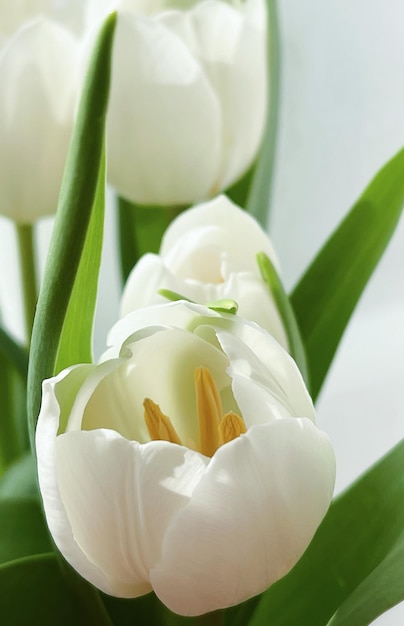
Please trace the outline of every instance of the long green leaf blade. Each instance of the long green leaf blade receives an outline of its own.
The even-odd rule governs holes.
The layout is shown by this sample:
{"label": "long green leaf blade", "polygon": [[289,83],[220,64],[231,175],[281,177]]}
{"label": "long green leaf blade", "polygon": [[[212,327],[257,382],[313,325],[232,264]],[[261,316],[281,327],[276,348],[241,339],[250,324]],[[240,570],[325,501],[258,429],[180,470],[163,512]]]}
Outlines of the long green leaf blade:
{"label": "long green leaf blade", "polygon": [[0,501],[0,563],[16,560],[25,557],[52,551],[52,544],[49,536],[41,507],[38,500],[34,498],[22,499],[7,498]]}
{"label": "long green leaf blade", "polygon": [[[88,626],[93,624],[99,626],[114,626],[99,598],[97,606],[90,604],[84,594],[78,595],[74,587],[67,585],[57,557],[51,553],[30,556],[0,565],[0,614],[2,618],[2,622],[8,626],[19,626],[33,624],[44,626]],[[94,591],[87,583],[83,583],[86,591],[91,598]]]}
{"label": "long green leaf blade", "polygon": [[15,368],[13,363],[0,349],[0,465],[0,476],[5,472],[8,467],[22,454],[29,448],[26,414],[26,409],[24,401],[26,390],[26,381]]}
{"label": "long green leaf blade", "polygon": [[257,254],[257,262],[263,279],[272,295],[283,323],[284,328],[287,336],[289,347],[289,352],[296,362],[307,385],[309,388],[309,379],[305,352],[300,333],[295,316],[288,297],[283,287],[282,283],[274,265],[265,253],[261,252]]}
{"label": "long green leaf blade", "polygon": [[25,381],[27,376],[28,366],[28,353],[26,349],[14,339],[0,325],[0,355],[2,355],[8,359],[19,373],[22,379]]}
{"label": "long green leaf blade", "polygon": [[36,464],[32,453],[29,452],[21,456],[9,467],[7,471],[0,479],[0,500],[11,498],[16,499],[22,499],[22,500],[39,498],[37,479]]}
{"label": "long green leaf blade", "polygon": [[0,613],[2,622],[8,626],[19,626],[33,624],[45,626],[87,626],[91,623],[98,623],[86,621],[86,616],[82,616],[74,600],[65,584],[56,556],[48,552],[48,554],[36,555],[8,563],[0,566]]}
{"label": "long green leaf blade", "polygon": [[92,336],[102,249],[105,206],[105,149],[102,156],[96,193],[87,235],[70,299],[68,305],[60,339],[55,369],[56,373],[77,362],[92,362]]}
{"label": "long green leaf blade", "polygon": [[349,319],[365,287],[384,251],[395,229],[401,214],[404,201],[404,149],[380,170],[336,231],[332,235],[303,276],[291,295],[291,300],[306,349],[313,398],[317,397]]}
{"label": "long green leaf blade", "polygon": [[404,600],[404,531],[393,549],[374,571],[365,579],[341,606],[330,621],[328,626],[367,626],[383,613]]}
{"label": "long green leaf blade", "polygon": [[104,132],[110,80],[111,52],[116,21],[116,14],[112,14],[105,22],[97,40],[82,94],[79,110],[70,148],[61,189],[56,219],[34,323],[28,381],[28,416],[32,441],[40,405],[41,384],[42,380],[54,374],[56,361],[62,330],[78,267],[82,254],[98,183],[103,150]]}
{"label": "long green leaf blade", "polygon": [[325,626],[337,610],[368,576],[394,551],[398,540],[402,535],[404,524],[404,440],[334,502],[305,554],[289,574],[269,589],[263,596],[250,622],[250,626],[295,626],[300,623],[312,626]]}

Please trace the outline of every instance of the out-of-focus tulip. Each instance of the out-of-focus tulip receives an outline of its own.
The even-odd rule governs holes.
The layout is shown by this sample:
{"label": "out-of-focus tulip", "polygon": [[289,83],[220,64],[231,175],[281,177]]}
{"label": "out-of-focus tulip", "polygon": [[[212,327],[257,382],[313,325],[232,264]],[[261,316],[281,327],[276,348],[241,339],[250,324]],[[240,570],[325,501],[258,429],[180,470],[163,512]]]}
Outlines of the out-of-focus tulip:
{"label": "out-of-focus tulip", "polygon": [[120,195],[140,204],[173,205],[191,204],[212,197],[235,182],[247,169],[256,155],[263,133],[266,108],[266,21],[264,0],[228,1],[220,0],[182,1],[108,0],[101,2],[95,0],[92,4],[91,20],[95,23],[109,10],[116,9],[120,11],[115,41],[112,84],[108,121],[108,165],[109,179]]}
{"label": "out-of-focus tulip", "polygon": [[78,34],[73,28],[78,28],[79,10],[77,1],[65,6],[61,3],[43,0],[25,2],[17,1],[2,3],[0,15],[0,213],[20,223],[31,223],[43,215],[51,214],[56,210],[59,191],[73,124],[82,71],[79,64],[80,56],[80,44]]}
{"label": "out-of-focus tulip", "polygon": [[139,307],[165,301],[158,291],[162,289],[171,290],[195,302],[204,304],[221,299],[232,299],[238,303],[240,315],[257,323],[268,331],[288,350],[288,344],[284,327],[273,299],[267,286],[261,277],[256,258],[257,253],[264,252],[277,266],[277,259],[270,240],[254,218],[231,202],[227,197],[222,195],[213,200],[187,210],[172,222],[164,235],[159,255],[148,254],[141,258],[130,275],[123,294],[121,309],[122,316]]}
{"label": "out-of-focus tulip", "polygon": [[328,438],[315,427],[313,406],[295,363],[267,331],[236,316],[224,315],[184,301],[137,310],[120,321],[110,335],[110,348],[99,365],[78,365],[43,383],[43,396],[36,437],[39,481],[49,528],[60,551],[79,573],[106,593],[123,597],[136,597],[152,591],[175,613],[192,616],[236,604],[259,593],[288,572],[302,555],[329,506],[334,486],[334,455]]}

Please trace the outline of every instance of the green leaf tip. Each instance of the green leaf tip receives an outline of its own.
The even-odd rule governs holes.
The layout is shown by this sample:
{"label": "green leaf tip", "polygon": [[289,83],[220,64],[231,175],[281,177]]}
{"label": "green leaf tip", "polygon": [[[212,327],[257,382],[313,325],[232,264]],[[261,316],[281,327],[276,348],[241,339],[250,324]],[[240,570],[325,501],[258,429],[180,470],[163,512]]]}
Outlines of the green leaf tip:
{"label": "green leaf tip", "polygon": [[[100,173],[103,168],[105,124],[109,94],[112,48],[116,22],[116,13],[112,13],[103,23],[94,46],[82,92],[75,126],[73,132],[61,187],[55,222],[34,322],[28,373],[28,415],[31,444],[34,448],[34,434],[41,401],[41,385],[43,380],[54,375],[59,346],[63,337],[65,319],[89,230],[90,219],[95,209],[103,210],[103,202],[97,204],[97,191],[100,187]],[[76,342],[70,353],[79,363],[81,358],[81,346]],[[96,245],[102,246],[102,236]]]}
{"label": "green leaf tip", "polygon": [[196,303],[183,295],[171,290],[162,288],[163,289],[159,289],[157,293],[162,296],[168,300],[173,302],[180,301],[184,301],[189,302],[194,304]]}
{"label": "green leaf tip", "polygon": [[[238,308],[238,303],[233,300],[229,299],[220,299],[205,304],[206,307],[217,312],[222,313],[237,314]],[[164,297],[168,300],[173,302],[180,301],[184,301],[189,302],[193,304],[197,304],[196,302],[191,300],[183,295],[171,290],[162,288],[158,290],[158,294]]]}
{"label": "green leaf tip", "polygon": [[276,269],[269,257],[263,252],[259,252],[256,256],[257,263],[263,280],[267,286],[273,298],[285,330],[289,347],[289,352],[296,362],[308,387],[309,385],[309,377],[305,351],[300,332],[291,303],[288,296],[285,291]]}
{"label": "green leaf tip", "polygon": [[239,306],[237,302],[231,299],[221,299],[208,303],[206,306],[210,309],[220,313],[225,313],[235,315],[237,314]]}

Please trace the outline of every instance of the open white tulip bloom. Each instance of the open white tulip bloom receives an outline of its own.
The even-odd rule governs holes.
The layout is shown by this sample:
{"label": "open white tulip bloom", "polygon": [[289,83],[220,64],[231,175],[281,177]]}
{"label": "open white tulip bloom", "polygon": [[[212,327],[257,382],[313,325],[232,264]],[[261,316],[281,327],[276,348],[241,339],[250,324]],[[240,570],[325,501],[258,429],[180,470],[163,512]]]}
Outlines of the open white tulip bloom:
{"label": "open white tulip bloom", "polygon": [[268,331],[288,350],[288,343],[284,327],[269,289],[262,279],[256,259],[257,253],[264,252],[277,267],[277,260],[273,247],[267,235],[256,221],[248,214],[222,195],[213,200],[187,210],[171,223],[163,238],[159,255],[147,254],[142,257],[130,274],[122,297],[121,310],[122,316],[142,306],[165,301],[158,291],[164,289],[174,291],[195,302],[205,304],[216,300],[229,298],[238,302],[240,315],[257,323]]}
{"label": "open white tulip bloom", "polygon": [[233,183],[246,171],[256,155],[262,137],[266,111],[266,21],[264,0],[229,1],[219,0],[203,0],[198,2],[127,0],[94,0],[91,15],[93,24],[113,8],[120,11],[114,46],[113,68],[108,120],[108,179],[122,197],[141,204],[171,205],[191,204],[212,197]]}
{"label": "open white tulip bloom", "polygon": [[164,604],[176,613],[191,616],[233,605],[261,592],[291,569],[305,550],[329,506],[334,486],[334,454],[327,436],[316,428],[312,403],[294,361],[265,330],[238,317],[219,314],[204,307],[183,302],[177,302],[138,310],[121,320],[110,333],[111,346],[99,365],[74,366],[43,383],[43,397],[36,435],[39,481],[49,529],[63,555],[81,575],[106,593],[123,597],[136,597],[153,590]]}
{"label": "open white tulip bloom", "polygon": [[[79,68],[80,52],[79,38],[73,27],[79,19],[77,3],[64,6],[53,1],[22,2],[2,2],[0,13],[0,212],[18,222],[27,225],[42,216],[55,212],[67,152],[74,121],[81,72]],[[72,29],[67,27],[62,18],[72,24]]]}

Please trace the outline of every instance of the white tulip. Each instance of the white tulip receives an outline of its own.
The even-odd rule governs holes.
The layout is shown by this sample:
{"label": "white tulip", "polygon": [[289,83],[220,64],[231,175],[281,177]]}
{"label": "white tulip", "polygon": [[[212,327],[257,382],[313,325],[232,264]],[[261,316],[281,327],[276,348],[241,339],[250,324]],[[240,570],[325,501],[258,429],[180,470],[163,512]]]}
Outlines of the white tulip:
{"label": "white tulip", "polygon": [[78,36],[58,17],[77,23],[78,14],[77,3],[73,2],[69,8],[60,3],[39,1],[3,3],[0,13],[0,80],[2,87],[0,93],[0,212],[20,223],[31,223],[40,217],[55,212],[66,157],[74,120],[81,73]]}
{"label": "white tulip", "polygon": [[121,312],[123,316],[139,307],[165,301],[158,293],[160,289],[171,290],[195,302],[203,304],[222,299],[233,299],[239,306],[238,312],[242,316],[257,323],[268,331],[288,350],[288,343],[284,328],[276,306],[268,288],[261,277],[256,258],[257,253],[263,252],[277,265],[276,255],[268,237],[253,217],[232,203],[227,197],[222,195],[213,200],[185,211],[171,223],[164,235],[159,255],[147,254],[141,258],[130,274],[122,297]]}
{"label": "white tulip", "polygon": [[141,204],[174,205],[190,204],[212,197],[235,182],[249,167],[256,155],[262,138],[266,109],[266,24],[264,0],[229,1],[221,0],[202,0],[198,2],[131,0],[95,0],[91,16],[94,23],[114,7],[120,11],[116,33],[108,124],[108,179],[122,197]]}
{"label": "white tulip", "polygon": [[140,309],[122,319],[110,333],[110,348],[99,365],[78,365],[43,383],[43,396],[36,436],[39,480],[47,521],[55,542],[66,559],[85,578],[106,593],[122,597],[136,597],[154,590],[162,602],[176,613],[191,616],[234,605],[265,590],[293,567],[305,550],[329,506],[334,486],[334,456],[328,437],[316,428],[312,403],[294,361],[265,330],[238,317],[219,314],[204,307],[181,302]]}

